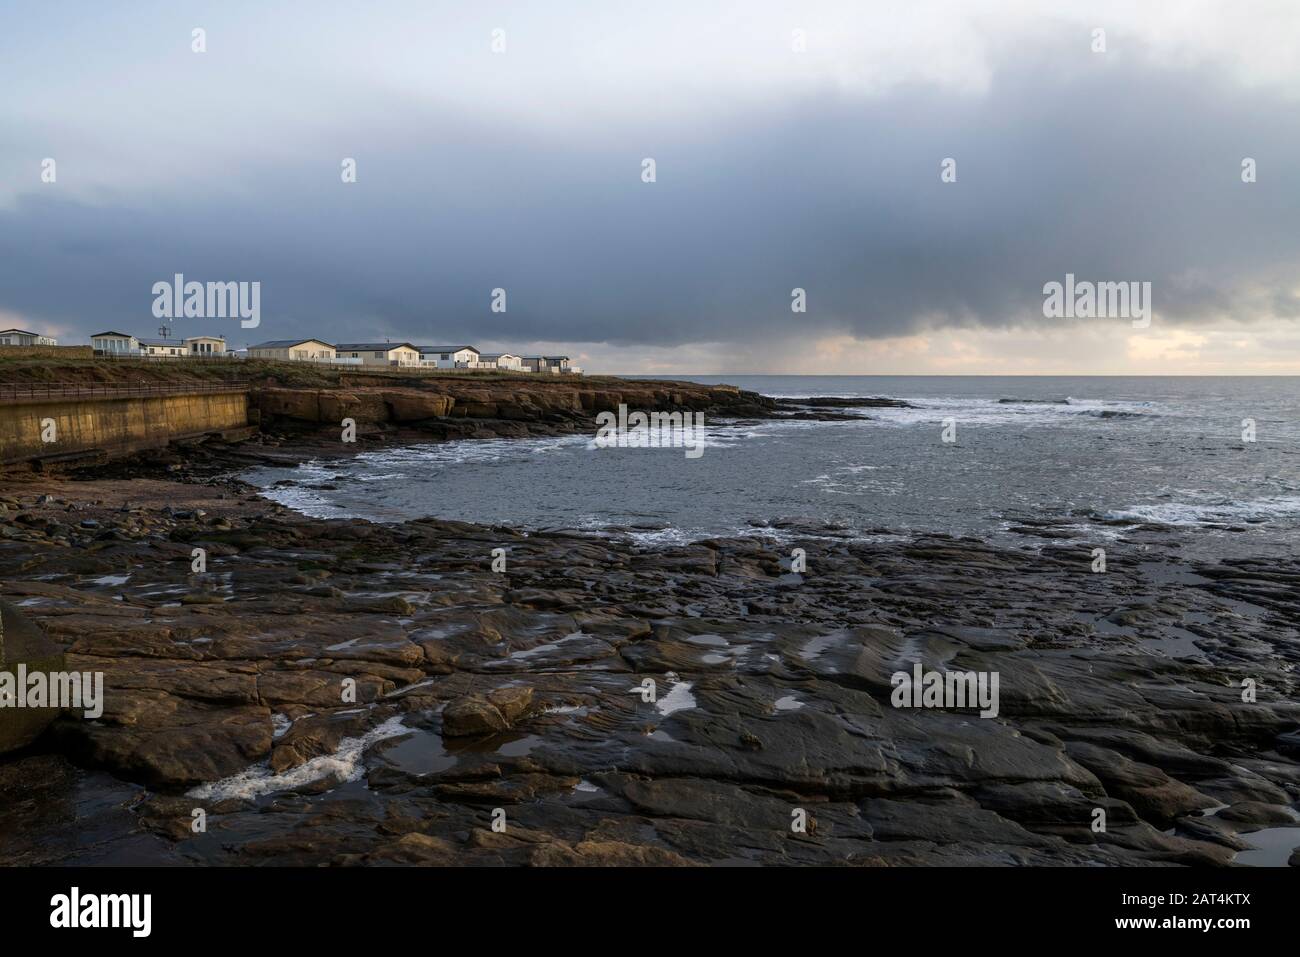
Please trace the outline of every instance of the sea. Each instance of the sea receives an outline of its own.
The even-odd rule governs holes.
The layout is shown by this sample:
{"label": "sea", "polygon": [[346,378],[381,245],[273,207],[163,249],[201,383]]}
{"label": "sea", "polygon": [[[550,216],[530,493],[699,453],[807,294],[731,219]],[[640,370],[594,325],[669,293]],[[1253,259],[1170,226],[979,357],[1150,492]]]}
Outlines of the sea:
{"label": "sea", "polygon": [[[1041,547],[1056,542],[1104,544],[1139,530],[1160,532],[1195,559],[1291,556],[1300,542],[1300,377],[998,377],[717,375],[672,377],[699,383],[728,383],[773,397],[883,397],[905,400],[912,408],[857,408],[851,421],[707,419],[702,454],[690,458],[683,448],[602,448],[591,434],[555,438],[470,440],[367,451],[353,458],[253,470],[242,477],[262,487],[264,496],[310,515],[392,522],[426,516],[527,529],[613,530],[652,544],[678,544],[715,536],[788,534],[783,527],[810,522],[831,527],[834,537],[870,539],[938,532],[1022,547]],[[1048,522],[1048,532],[1027,536],[1026,523]]]}

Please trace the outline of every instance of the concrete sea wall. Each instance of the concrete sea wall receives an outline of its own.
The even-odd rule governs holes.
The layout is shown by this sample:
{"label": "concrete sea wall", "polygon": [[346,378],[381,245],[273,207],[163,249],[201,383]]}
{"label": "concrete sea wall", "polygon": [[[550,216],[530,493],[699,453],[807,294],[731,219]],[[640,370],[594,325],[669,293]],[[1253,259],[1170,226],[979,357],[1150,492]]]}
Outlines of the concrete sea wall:
{"label": "concrete sea wall", "polygon": [[227,435],[245,430],[249,425],[248,393],[240,387],[201,387],[158,394],[147,389],[100,392],[71,388],[49,394],[0,393],[0,464],[47,460],[111,458],[161,446],[178,439],[194,438],[213,433]]}

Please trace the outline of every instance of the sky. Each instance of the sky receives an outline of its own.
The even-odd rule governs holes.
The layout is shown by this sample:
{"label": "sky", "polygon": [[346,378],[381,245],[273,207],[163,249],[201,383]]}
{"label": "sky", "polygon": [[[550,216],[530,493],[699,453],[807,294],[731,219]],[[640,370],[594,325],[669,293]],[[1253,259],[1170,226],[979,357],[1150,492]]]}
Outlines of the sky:
{"label": "sky", "polygon": [[[485,351],[566,353],[589,371],[638,373],[955,374],[1300,374],[1300,5],[1289,0],[842,2],[446,2],[0,2],[0,328],[16,325],[80,343],[104,328],[156,336],[153,284],[172,280],[260,282],[261,325],[247,330],[230,318],[175,319],[174,334],[223,333],[232,346],[295,337],[474,344]],[[1059,318],[1044,315],[1045,283],[1078,281],[1150,283],[1151,324],[1141,329],[1125,317]],[[505,290],[505,311],[492,311],[494,289]],[[793,311],[793,289],[804,289],[805,311]]]}

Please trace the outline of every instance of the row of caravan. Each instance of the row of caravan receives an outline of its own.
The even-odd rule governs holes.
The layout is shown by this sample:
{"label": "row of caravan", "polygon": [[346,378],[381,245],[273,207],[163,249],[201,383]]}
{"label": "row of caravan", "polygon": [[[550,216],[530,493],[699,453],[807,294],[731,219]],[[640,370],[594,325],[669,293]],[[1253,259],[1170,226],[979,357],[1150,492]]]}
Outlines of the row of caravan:
{"label": "row of caravan", "polygon": [[487,369],[523,372],[561,373],[579,373],[581,369],[571,366],[569,356],[527,356],[508,353],[481,353],[477,348],[467,345],[418,345],[406,342],[331,343],[316,339],[300,340],[276,340],[256,344],[248,347],[248,357],[296,361],[305,361],[367,366],[423,367],[449,369]]}

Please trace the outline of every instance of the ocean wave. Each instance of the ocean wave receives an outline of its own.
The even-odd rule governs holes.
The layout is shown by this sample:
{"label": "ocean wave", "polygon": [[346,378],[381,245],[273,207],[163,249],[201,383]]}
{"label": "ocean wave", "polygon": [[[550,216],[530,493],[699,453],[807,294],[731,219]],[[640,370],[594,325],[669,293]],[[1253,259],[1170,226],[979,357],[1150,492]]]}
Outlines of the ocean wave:
{"label": "ocean wave", "polygon": [[681,528],[672,526],[653,530],[630,530],[594,519],[583,528],[594,531],[606,531],[622,535],[640,545],[648,547],[667,546],[671,547],[688,545],[703,540],[719,538],[760,538],[770,540],[783,547],[813,540],[854,543],[870,543],[907,540],[911,535],[899,532],[862,531],[847,527],[828,527],[822,531],[804,526],[786,528],[768,524],[738,524],[722,528]]}
{"label": "ocean wave", "polygon": [[311,489],[298,486],[282,486],[263,489],[260,494],[263,498],[284,506],[308,517],[322,519],[363,517],[359,513],[335,504]]}
{"label": "ocean wave", "polygon": [[[629,539],[639,544],[652,547],[657,546],[678,546],[685,545],[710,536],[702,530],[690,531],[672,527],[649,531],[630,531],[625,533]],[[607,523],[603,527],[609,527]]]}
{"label": "ocean wave", "polygon": [[1109,520],[1170,525],[1183,527],[1242,523],[1257,524],[1300,515],[1300,496],[1287,496],[1247,501],[1224,499],[1214,502],[1192,503],[1165,503],[1134,506],[1105,513],[1104,517]]}
{"label": "ocean wave", "polygon": [[960,426],[994,426],[1003,425],[1032,426],[1043,425],[1058,426],[1072,422],[1153,417],[1159,414],[1149,403],[1114,400],[1107,401],[1074,399],[1048,400],[961,399],[950,397],[906,397],[915,408],[905,409],[881,408],[871,410],[873,423],[893,426],[938,425],[946,418],[954,418]]}

